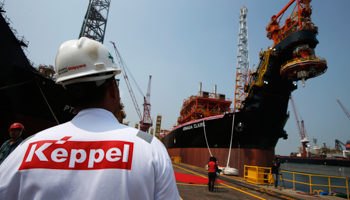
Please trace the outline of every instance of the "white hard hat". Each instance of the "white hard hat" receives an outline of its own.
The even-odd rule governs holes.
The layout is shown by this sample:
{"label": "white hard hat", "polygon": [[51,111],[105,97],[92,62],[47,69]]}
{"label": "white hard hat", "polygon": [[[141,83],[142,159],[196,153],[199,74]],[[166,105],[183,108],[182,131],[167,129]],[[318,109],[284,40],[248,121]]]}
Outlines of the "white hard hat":
{"label": "white hard hat", "polygon": [[113,58],[107,49],[104,45],[94,40],[82,36],[79,40],[70,40],[63,43],[60,47],[56,57],[55,66],[55,72],[56,83],[64,85],[81,82],[99,81],[99,82],[110,78],[120,73],[120,71],[117,66],[114,62]]}

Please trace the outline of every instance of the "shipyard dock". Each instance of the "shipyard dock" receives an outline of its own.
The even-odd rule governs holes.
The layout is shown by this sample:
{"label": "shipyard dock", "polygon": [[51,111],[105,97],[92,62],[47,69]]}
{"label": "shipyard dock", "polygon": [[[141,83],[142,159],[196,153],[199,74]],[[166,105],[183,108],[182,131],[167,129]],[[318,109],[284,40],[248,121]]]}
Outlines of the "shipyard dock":
{"label": "shipyard dock", "polygon": [[173,166],[175,174],[177,187],[180,195],[183,200],[200,200],[205,199],[209,200],[248,199],[246,200],[255,199],[268,200],[281,199],[296,200],[307,199],[305,200],[314,199],[344,199],[339,197],[324,195],[314,195],[290,189],[282,189],[278,188],[276,189],[272,186],[252,184],[245,182],[241,177],[221,175],[218,179],[219,183],[216,183],[214,192],[210,192],[207,188],[207,171],[203,168],[198,167],[182,163],[173,163]]}

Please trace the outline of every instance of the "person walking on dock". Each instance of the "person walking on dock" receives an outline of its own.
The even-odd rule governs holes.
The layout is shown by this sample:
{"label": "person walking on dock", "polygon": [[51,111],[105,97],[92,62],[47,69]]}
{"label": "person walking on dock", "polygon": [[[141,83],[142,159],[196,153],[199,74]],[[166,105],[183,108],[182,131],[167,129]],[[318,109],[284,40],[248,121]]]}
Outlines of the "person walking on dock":
{"label": "person walking on dock", "polygon": [[20,123],[19,123],[15,122],[17,123],[13,123],[8,130],[11,139],[10,139],[3,143],[1,147],[0,148],[0,164],[8,157],[10,153],[16,149],[16,148],[23,140],[21,137],[21,136],[25,129],[23,125]]}
{"label": "person walking on dock", "polygon": [[216,177],[216,172],[218,168],[217,164],[216,163],[216,158],[214,157],[210,157],[210,159],[208,165],[209,168],[208,173],[208,177],[209,181],[208,183],[209,191],[213,191],[214,189],[214,185]]}
{"label": "person walking on dock", "polygon": [[120,100],[118,82],[115,76],[121,72],[114,63],[113,58],[105,46],[98,42],[82,36],[79,40],[71,40],[64,43],[60,46],[55,63],[55,75],[56,83],[61,84],[66,90],[69,100],[69,105],[74,106],[77,115],[69,122],[44,130],[25,140],[0,166],[0,199],[48,199],[52,200],[67,199],[88,199],[159,200],[180,200],[171,160],[163,144],[155,137],[139,130],[119,123],[115,115],[119,110]]}

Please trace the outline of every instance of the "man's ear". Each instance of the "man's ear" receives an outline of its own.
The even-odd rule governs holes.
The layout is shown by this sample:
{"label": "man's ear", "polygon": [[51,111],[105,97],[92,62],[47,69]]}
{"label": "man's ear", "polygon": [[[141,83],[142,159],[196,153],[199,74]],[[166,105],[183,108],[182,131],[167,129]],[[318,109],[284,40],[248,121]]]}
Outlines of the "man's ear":
{"label": "man's ear", "polygon": [[111,83],[108,84],[107,92],[110,97],[116,98],[117,94],[117,90],[119,89],[117,89],[115,84]]}
{"label": "man's ear", "polygon": [[108,89],[111,94],[111,96],[114,98],[118,98],[119,100],[120,96],[119,93],[119,89],[117,85],[113,83],[109,84],[110,88]]}

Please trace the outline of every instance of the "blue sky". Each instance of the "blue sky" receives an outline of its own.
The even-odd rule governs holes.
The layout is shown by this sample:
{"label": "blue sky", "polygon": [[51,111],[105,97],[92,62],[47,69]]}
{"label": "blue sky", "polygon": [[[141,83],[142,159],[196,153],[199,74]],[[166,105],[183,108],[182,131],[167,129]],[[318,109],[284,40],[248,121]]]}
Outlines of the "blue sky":
{"label": "blue sky", "polygon": [[[173,1],[153,0],[143,1],[139,0],[123,1],[112,0],[108,20],[104,44],[114,55],[113,47],[108,41],[114,41],[120,53],[144,94],[146,94],[149,75],[152,75],[151,98],[151,116],[155,120],[158,113],[163,116],[162,129],[170,129],[176,122],[184,99],[198,93],[198,83],[202,82],[204,91],[213,92],[213,86],[217,84],[218,92],[233,100],[237,62],[237,49],[239,22],[238,18],[240,8],[245,4],[248,9],[248,33],[251,65],[258,65],[258,53],[261,49],[266,50],[268,46],[272,46],[272,41],[267,38],[265,29],[272,15],[276,14],[290,1],[284,0],[267,0],[263,1],[251,0],[179,0]],[[338,139],[344,143],[350,139],[350,122],[336,101],[340,100],[346,108],[350,110],[349,77],[350,72],[348,55],[350,44],[349,38],[350,0],[328,1],[314,1],[310,2],[313,7],[312,21],[319,27],[318,44],[315,50],[317,56],[327,58],[329,70],[321,76],[307,81],[305,89],[298,82],[298,89],[292,93],[296,105],[301,117],[305,121],[305,125],[309,138],[318,138],[318,145],[326,144],[334,149],[334,140]],[[88,4],[88,0],[63,0],[57,1],[35,0],[4,0],[5,8],[14,28],[29,41],[28,58],[36,64],[54,65],[55,57],[60,44],[71,39],[77,39]],[[276,154],[287,155],[298,150],[300,139],[292,109],[289,106],[290,116],[285,128],[291,139],[279,141],[276,147]],[[121,82],[120,89],[127,116],[125,121],[129,121],[132,126],[139,121],[137,114],[122,76],[120,76]],[[142,113],[143,97],[132,82],[131,84]],[[292,12],[288,9],[287,14]]]}

